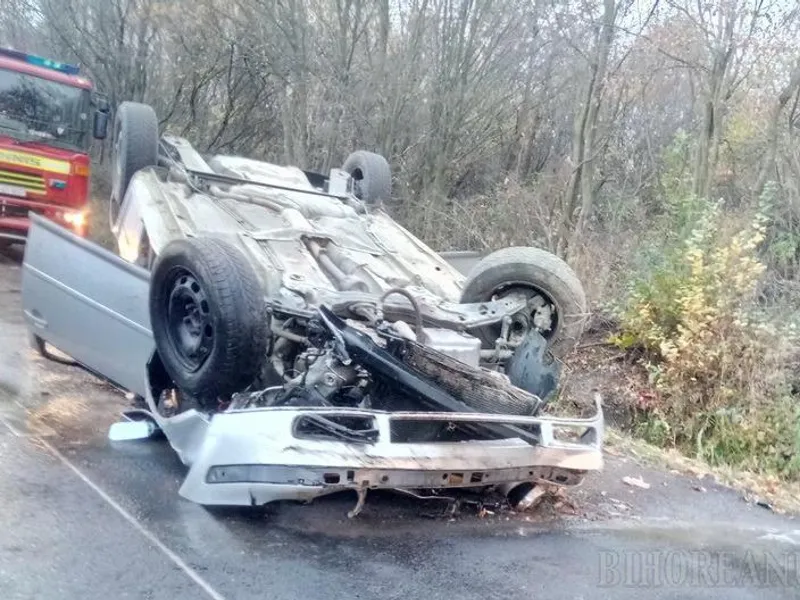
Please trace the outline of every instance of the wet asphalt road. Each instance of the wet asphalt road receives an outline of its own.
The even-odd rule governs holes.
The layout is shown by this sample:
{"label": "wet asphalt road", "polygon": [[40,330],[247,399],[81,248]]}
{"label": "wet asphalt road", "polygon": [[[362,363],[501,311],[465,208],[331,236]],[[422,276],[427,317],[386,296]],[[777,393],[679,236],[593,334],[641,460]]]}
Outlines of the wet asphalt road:
{"label": "wet asphalt road", "polygon": [[[177,492],[185,470],[163,440],[111,445],[106,429],[126,402],[121,394],[75,368],[46,363],[28,351],[19,303],[20,269],[17,261],[0,255],[0,503],[0,596],[4,599],[160,599],[471,598],[545,597],[554,599],[611,598],[800,598],[800,528],[794,520],[745,504],[736,493],[707,484],[707,494],[693,493],[691,480],[638,467],[622,459],[609,456],[606,471],[573,493],[579,515],[477,515],[469,510],[453,519],[441,515],[441,506],[387,495],[370,498],[363,513],[351,522],[345,515],[355,501],[349,494],[305,505],[285,504],[257,511],[204,509],[181,499]],[[640,474],[653,485],[650,490],[632,490],[618,484],[622,474]]]}

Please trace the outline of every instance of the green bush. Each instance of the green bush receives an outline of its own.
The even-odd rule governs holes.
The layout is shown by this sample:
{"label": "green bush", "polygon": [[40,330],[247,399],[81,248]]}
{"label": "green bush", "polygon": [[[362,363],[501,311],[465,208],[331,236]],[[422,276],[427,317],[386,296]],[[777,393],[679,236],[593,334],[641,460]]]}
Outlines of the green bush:
{"label": "green bush", "polygon": [[636,432],[655,444],[676,446],[716,464],[729,464],[773,472],[789,478],[800,478],[800,413],[789,395],[789,381],[794,375],[787,362],[794,348],[794,328],[764,316],[757,303],[757,291],[766,266],[759,260],[759,249],[764,240],[774,195],[774,187],[766,188],[758,208],[744,227],[727,227],[734,219],[722,212],[722,203],[687,197],[670,204],[665,219],[675,225],[654,248],[659,258],[653,268],[635,277],[618,312],[620,328],[611,341],[623,349],[643,348],[654,391],[652,399],[637,407]]}

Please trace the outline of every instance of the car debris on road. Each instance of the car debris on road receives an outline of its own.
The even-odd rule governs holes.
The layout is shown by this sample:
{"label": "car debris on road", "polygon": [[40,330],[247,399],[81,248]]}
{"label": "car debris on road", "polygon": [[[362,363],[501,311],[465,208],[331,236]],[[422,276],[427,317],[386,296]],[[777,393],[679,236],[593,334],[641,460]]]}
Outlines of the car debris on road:
{"label": "car debris on road", "polygon": [[630,486],[635,487],[642,489],[648,489],[651,487],[649,483],[645,482],[641,477],[634,477],[626,476],[622,478],[623,483]]}
{"label": "car debris on road", "polygon": [[575,347],[588,311],[582,286],[570,268],[556,256],[535,248],[503,248],[484,257],[465,275],[391,219],[381,205],[391,194],[391,172],[384,157],[358,150],[328,176],[239,157],[217,156],[205,160],[185,139],[159,135],[154,111],[145,105],[124,102],[117,111],[114,181],[109,213],[118,253],[111,253],[34,214],[25,253],[22,292],[25,317],[40,350],[48,343],[141,401],[144,407],[114,429],[112,438],[148,437],[157,426],[189,469],[180,494],[204,505],[259,505],[283,499],[306,500],[341,490],[355,490],[359,499],[352,516],[362,509],[368,490],[500,489],[520,507],[535,505],[545,486],[573,486],[602,465],[603,415],[599,396],[595,397],[592,417],[563,419],[543,412],[558,383],[561,357]]}

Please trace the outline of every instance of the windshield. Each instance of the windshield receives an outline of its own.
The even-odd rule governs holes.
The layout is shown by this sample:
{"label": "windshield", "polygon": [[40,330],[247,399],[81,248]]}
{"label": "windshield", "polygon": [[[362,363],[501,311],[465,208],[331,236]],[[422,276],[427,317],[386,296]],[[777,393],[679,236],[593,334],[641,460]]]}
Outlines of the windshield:
{"label": "windshield", "polygon": [[58,147],[87,151],[90,138],[89,125],[90,94],[87,90],[47,80],[34,76],[0,68],[0,133],[25,141],[39,141]]}

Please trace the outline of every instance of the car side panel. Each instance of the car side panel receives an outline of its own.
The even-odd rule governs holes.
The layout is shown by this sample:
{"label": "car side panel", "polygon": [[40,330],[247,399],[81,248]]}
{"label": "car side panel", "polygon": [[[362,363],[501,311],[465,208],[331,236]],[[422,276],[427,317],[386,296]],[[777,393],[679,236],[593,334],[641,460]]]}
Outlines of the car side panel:
{"label": "car side panel", "polygon": [[487,254],[475,251],[445,251],[438,254],[447,262],[456,269],[464,276],[468,276],[473,267]]}

